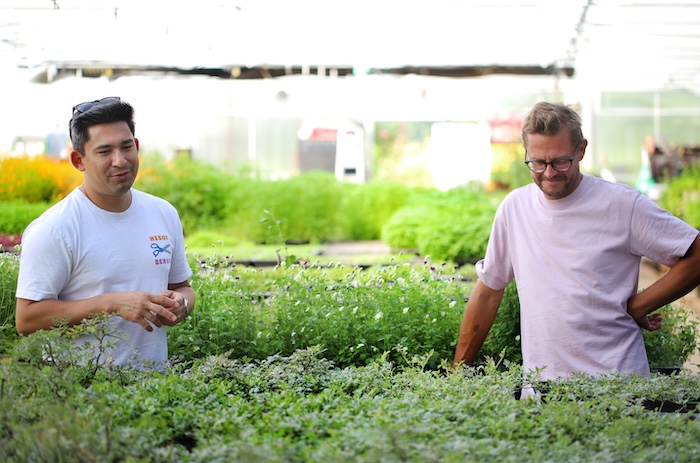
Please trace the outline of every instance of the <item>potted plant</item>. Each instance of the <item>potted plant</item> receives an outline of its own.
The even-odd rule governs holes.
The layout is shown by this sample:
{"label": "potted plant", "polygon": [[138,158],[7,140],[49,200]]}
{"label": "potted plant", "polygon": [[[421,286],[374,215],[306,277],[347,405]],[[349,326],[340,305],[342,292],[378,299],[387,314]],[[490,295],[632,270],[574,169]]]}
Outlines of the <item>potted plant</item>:
{"label": "potted plant", "polygon": [[655,331],[644,331],[643,336],[650,367],[653,372],[671,374],[682,370],[685,363],[699,348],[698,339],[700,332],[697,321],[692,318],[692,312],[688,309],[679,305],[668,304],[659,310],[663,317],[662,327]]}

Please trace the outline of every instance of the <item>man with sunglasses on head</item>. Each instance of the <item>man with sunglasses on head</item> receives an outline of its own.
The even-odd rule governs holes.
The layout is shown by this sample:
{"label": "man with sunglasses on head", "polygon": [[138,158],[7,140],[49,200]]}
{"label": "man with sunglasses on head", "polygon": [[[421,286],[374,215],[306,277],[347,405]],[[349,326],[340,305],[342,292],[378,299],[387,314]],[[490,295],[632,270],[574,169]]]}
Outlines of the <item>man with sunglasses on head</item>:
{"label": "man with sunglasses on head", "polygon": [[[121,338],[104,361],[116,365],[164,368],[168,360],[166,326],[173,326],[189,315],[195,304],[195,294],[188,281],[192,273],[185,256],[182,227],[177,211],[166,201],[132,188],[139,169],[139,142],[135,135],[132,106],[115,96],[74,106],[69,126],[72,148],[69,161],[84,175],[83,183],[28,226],[23,235],[17,291],[16,320],[17,332],[25,335],[66,323],[75,325],[96,314],[114,314],[105,321]],[[92,335],[83,335],[75,341],[80,344],[99,342]]]}
{"label": "man with sunglasses on head", "polygon": [[[687,294],[700,283],[700,243],[697,230],[664,210],[638,191],[624,185],[611,183],[581,172],[580,165],[588,144],[582,133],[580,116],[567,105],[541,102],[536,104],[525,119],[522,131],[526,165],[530,170],[534,183],[510,192],[496,213],[485,257],[476,266],[478,280],[469,298],[460,330],[453,366],[473,363],[491,328],[507,285],[514,279],[520,300],[523,370],[526,375],[539,370],[538,380],[552,380],[580,372],[596,376],[611,372],[651,376],[641,329],[657,330],[662,318],[655,310]],[[642,255],[671,268],[665,275],[643,291],[637,292]]]}

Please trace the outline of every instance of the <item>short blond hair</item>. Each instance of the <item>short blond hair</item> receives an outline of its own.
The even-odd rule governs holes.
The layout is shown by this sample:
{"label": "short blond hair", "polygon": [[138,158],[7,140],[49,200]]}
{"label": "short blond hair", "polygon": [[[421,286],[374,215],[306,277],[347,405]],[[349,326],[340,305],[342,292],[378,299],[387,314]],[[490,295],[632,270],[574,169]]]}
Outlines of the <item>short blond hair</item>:
{"label": "short blond hair", "polygon": [[557,135],[563,128],[569,131],[572,146],[578,146],[584,139],[581,126],[581,118],[575,109],[562,103],[538,102],[531,110],[525,118],[522,129],[522,137],[523,145],[527,148],[528,136],[532,134],[552,135]]}

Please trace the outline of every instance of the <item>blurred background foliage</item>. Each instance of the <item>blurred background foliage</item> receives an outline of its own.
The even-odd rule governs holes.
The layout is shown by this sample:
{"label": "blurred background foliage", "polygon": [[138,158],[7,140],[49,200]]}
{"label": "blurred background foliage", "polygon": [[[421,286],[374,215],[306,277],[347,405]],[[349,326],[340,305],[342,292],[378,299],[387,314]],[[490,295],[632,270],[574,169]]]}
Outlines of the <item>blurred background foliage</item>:
{"label": "blurred background foliage", "polygon": [[[156,154],[143,155],[140,172],[135,187],[170,201],[180,212],[186,238],[201,242],[201,235],[230,243],[308,243],[315,244],[352,240],[382,240],[393,249],[412,250],[422,255],[430,254],[433,259],[461,263],[476,260],[483,255],[496,208],[507,192],[530,181],[529,173],[521,166],[522,148],[516,144],[499,144],[494,149],[493,181],[488,185],[470,184],[444,191],[423,186],[410,186],[398,179],[375,178],[362,184],[339,181],[329,172],[313,171],[277,180],[263,179],[250,172],[229,173],[210,165],[182,156],[169,161]],[[41,156],[0,159],[0,233],[7,235],[20,234],[29,222],[80,184],[82,175],[66,161]],[[662,207],[700,229],[700,167],[694,166],[668,181],[659,202]],[[264,220],[266,210],[278,219],[276,228]]]}
{"label": "blurred background foliage", "polygon": [[[374,180],[361,184],[338,181],[331,173],[316,171],[278,180],[262,179],[248,173],[228,173],[184,156],[168,161],[157,155],[144,155],[135,187],[170,201],[179,211],[187,240],[201,241],[204,234],[214,244],[218,241],[261,244],[310,243],[314,244],[352,240],[382,240],[395,249],[409,249],[420,254],[430,254],[434,259],[455,262],[464,262],[476,259],[483,254],[495,208],[504,194],[502,190],[490,191],[472,186],[459,187],[446,191],[422,187],[411,187],[392,180]],[[20,234],[28,223],[79,184],[79,174],[68,162],[42,157],[0,159],[1,184],[6,185],[22,177],[22,188],[5,188],[1,191],[0,234]],[[264,219],[267,210],[278,219],[275,227]]]}

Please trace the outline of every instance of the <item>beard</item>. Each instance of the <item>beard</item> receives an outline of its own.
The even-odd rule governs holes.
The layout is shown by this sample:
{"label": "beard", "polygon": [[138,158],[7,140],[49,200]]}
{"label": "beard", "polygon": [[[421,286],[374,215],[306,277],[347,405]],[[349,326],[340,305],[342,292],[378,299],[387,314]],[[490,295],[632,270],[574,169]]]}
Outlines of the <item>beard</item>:
{"label": "beard", "polygon": [[548,199],[559,199],[567,196],[575,190],[580,180],[580,172],[576,172],[575,175],[565,175],[565,173],[559,173],[553,177],[548,178],[543,176],[545,174],[538,174],[532,178],[533,180]]}

